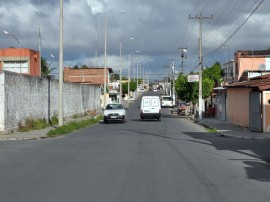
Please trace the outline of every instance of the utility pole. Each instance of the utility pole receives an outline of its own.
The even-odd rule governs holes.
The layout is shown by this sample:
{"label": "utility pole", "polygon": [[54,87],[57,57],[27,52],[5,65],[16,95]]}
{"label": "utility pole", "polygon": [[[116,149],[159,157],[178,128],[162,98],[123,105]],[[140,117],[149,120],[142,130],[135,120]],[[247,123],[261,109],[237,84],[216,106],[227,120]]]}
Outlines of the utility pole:
{"label": "utility pole", "polygon": [[172,90],[173,104],[174,106],[176,97],[175,94],[175,64],[173,60],[172,73],[173,74],[172,77],[173,81],[172,86],[173,84]]}
{"label": "utility pole", "polygon": [[95,30],[96,28],[95,34],[96,48],[95,54],[95,58],[96,62],[95,60],[96,65],[95,63],[96,67],[98,67],[98,20],[96,17],[96,26]]}
{"label": "utility pole", "polygon": [[200,67],[199,72],[199,119],[202,119],[202,71],[203,67],[202,50],[202,20],[207,19],[213,19],[213,15],[210,17],[202,17],[202,14],[199,15],[201,16],[191,17],[189,15],[189,19],[199,19],[200,21],[200,28],[199,32],[200,30],[199,45],[199,69]]}

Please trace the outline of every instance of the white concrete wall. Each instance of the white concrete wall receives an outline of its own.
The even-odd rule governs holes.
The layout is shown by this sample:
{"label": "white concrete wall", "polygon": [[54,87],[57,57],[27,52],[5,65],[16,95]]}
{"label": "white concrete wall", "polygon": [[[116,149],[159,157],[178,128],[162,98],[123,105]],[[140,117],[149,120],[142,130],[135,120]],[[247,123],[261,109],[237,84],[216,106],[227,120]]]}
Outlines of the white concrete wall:
{"label": "white concrete wall", "polygon": [[[25,76],[9,72],[0,72],[0,131],[7,132],[16,129],[21,122],[23,125],[26,119],[35,119],[44,118],[48,120],[54,116],[58,116],[58,88],[59,80],[49,80],[44,78]],[[64,117],[69,117],[76,114],[83,114],[89,111],[98,110],[101,108],[100,99],[100,92],[98,86],[88,85],[84,85],[72,83],[64,83],[63,88],[63,105]]]}
{"label": "white concrete wall", "polygon": [[5,100],[5,95],[4,91],[5,93],[4,80],[4,74],[1,74],[0,72],[0,131],[4,131],[4,121],[5,105],[4,98]]}

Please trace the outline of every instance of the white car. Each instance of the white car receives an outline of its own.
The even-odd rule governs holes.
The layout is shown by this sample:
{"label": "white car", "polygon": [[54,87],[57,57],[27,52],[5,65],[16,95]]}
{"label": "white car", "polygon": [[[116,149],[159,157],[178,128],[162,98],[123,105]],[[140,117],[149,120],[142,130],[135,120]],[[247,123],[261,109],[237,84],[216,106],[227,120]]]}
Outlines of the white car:
{"label": "white car", "polygon": [[104,123],[114,122],[120,122],[118,121],[125,123],[126,121],[126,111],[125,107],[121,104],[117,103],[113,104],[108,104],[104,110],[103,117]]}
{"label": "white car", "polygon": [[172,109],[173,105],[173,98],[170,96],[161,96],[161,107],[171,107]]}

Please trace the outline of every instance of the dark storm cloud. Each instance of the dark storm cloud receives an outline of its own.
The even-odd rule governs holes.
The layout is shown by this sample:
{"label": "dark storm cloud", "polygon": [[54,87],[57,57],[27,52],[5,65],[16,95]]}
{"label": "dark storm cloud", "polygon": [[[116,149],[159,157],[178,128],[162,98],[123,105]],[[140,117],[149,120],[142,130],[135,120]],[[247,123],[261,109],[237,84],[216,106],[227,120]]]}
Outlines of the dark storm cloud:
{"label": "dark storm cloud", "polygon": [[[143,59],[150,64],[157,62],[154,66],[161,67],[170,62],[169,57],[179,58],[179,47],[187,47],[188,51],[187,64],[196,64],[198,58],[199,20],[189,19],[189,14],[192,18],[199,15],[208,16],[213,15],[213,19],[203,20],[203,38],[204,54],[211,54],[206,56],[204,62],[209,66],[217,60],[224,63],[224,49],[220,48],[225,42],[230,48],[229,54],[233,55],[234,51],[240,49],[250,49],[252,40],[252,47],[258,49],[264,49],[270,46],[268,30],[270,19],[268,10],[270,2],[266,0],[236,33],[236,31],[261,2],[252,0],[238,1],[226,0],[222,1],[210,0],[137,0],[133,1],[127,0],[64,0],[64,59],[68,64],[87,63],[94,63],[96,50],[98,49],[99,65],[103,65],[105,18],[108,22],[108,56],[111,62],[110,66],[119,66],[119,43],[131,37],[137,38],[124,44],[123,49],[124,61],[129,52],[139,49]],[[57,56],[59,43],[59,0],[0,0],[0,24],[2,29],[8,31],[18,37],[23,47],[28,47],[34,49],[38,49],[38,30],[40,27],[42,38],[42,50],[43,57],[51,59],[49,54],[53,53]],[[2,34],[1,39],[1,47],[15,46],[16,42]],[[96,32],[98,35],[96,41]]]}

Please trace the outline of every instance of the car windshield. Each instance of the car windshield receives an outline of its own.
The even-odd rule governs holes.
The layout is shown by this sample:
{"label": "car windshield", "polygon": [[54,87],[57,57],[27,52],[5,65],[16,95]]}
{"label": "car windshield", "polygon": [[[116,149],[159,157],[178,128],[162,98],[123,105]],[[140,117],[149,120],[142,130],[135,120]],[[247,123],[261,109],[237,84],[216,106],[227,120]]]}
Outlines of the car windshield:
{"label": "car windshield", "polygon": [[108,104],[106,107],[106,109],[111,109],[109,110],[114,109],[123,109],[123,106],[120,104]]}
{"label": "car windshield", "polygon": [[165,101],[172,101],[172,98],[170,97],[163,97],[162,100]]}

